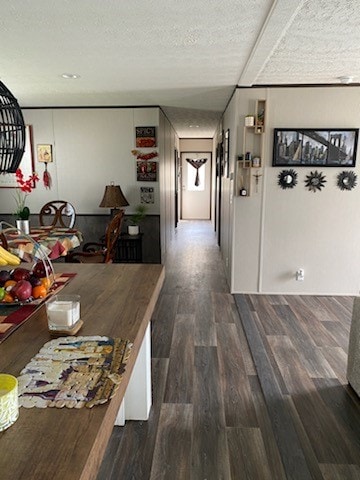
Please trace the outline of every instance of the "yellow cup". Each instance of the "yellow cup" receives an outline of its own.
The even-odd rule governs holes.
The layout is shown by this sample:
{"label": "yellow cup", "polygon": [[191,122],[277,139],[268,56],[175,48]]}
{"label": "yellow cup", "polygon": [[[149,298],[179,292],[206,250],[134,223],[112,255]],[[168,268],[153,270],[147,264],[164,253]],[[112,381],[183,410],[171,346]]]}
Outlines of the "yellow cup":
{"label": "yellow cup", "polygon": [[13,376],[8,374],[0,374],[0,433],[12,425],[17,419],[19,415],[18,400],[18,383],[17,378]]}

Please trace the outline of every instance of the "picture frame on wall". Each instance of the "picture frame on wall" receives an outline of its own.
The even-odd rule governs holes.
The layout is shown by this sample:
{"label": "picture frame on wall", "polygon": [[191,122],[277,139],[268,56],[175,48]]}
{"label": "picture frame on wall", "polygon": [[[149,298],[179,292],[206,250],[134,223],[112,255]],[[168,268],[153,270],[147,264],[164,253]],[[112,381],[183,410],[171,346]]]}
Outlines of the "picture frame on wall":
{"label": "picture frame on wall", "polygon": [[156,127],[135,127],[136,145],[137,148],[141,148],[156,147],[157,144],[156,139]]}
{"label": "picture frame on wall", "polygon": [[344,129],[340,128],[329,129],[321,128],[314,129],[302,128],[275,128],[274,133],[273,156],[273,166],[293,166],[346,167],[355,167],[356,159],[359,129],[351,128]]}
{"label": "picture frame on wall", "polygon": [[225,133],[224,146],[224,175],[228,178],[229,178],[230,170],[230,151],[229,153],[230,145],[230,131],[228,128]]}
{"label": "picture frame on wall", "polygon": [[[27,178],[33,174],[35,170],[34,163],[33,153],[32,134],[32,127],[29,125],[25,125],[25,146],[24,153],[19,166],[25,178]],[[0,188],[16,188],[19,186],[17,182],[15,173],[2,173],[0,176]],[[36,187],[35,181],[31,187],[34,188]]]}
{"label": "picture frame on wall", "polygon": [[157,162],[149,161],[137,161],[137,181],[143,181],[156,182],[157,180]]}
{"label": "picture frame on wall", "polygon": [[38,144],[37,147],[37,160],[40,162],[47,163],[51,163],[53,160],[52,149],[52,145],[50,144]]}

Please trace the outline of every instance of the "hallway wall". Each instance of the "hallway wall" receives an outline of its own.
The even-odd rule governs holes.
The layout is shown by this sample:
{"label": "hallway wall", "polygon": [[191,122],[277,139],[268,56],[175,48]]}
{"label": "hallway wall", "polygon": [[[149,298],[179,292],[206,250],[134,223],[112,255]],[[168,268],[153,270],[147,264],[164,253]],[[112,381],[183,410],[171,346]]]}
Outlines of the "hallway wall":
{"label": "hallway wall", "polygon": [[[298,174],[298,185],[292,190],[282,190],[277,183],[281,167],[272,167],[273,129],[279,127],[358,128],[360,124],[360,87],[339,86],[339,87],[266,88],[238,89],[228,109],[228,115],[235,111],[237,116],[230,124],[237,132],[238,141],[232,159],[232,171],[236,155],[242,153],[242,133],[245,115],[254,112],[256,99],[267,99],[264,165],[258,191],[248,198],[234,197],[232,252],[233,257],[231,287],[233,292],[293,293],[308,294],[359,294],[360,282],[360,217],[359,213],[360,197],[360,185],[351,191],[341,191],[336,184],[336,175],[345,169],[340,167],[295,167]],[[316,169],[326,176],[327,182],[324,189],[315,193],[307,191],[304,184],[305,176]],[[305,280],[301,282],[295,280],[295,272],[299,267],[305,270]],[[352,169],[360,178],[359,159],[356,167]]]}

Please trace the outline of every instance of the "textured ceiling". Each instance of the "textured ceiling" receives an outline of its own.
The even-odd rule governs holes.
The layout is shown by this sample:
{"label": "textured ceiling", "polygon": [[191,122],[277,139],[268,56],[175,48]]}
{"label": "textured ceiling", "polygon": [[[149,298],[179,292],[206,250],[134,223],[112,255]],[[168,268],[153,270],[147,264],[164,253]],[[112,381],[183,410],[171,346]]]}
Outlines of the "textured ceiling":
{"label": "textured ceiling", "polygon": [[[105,0],[24,0],[18,1],[0,0],[1,13],[0,20],[0,78],[17,98],[21,106],[37,106],[160,105],[181,137],[211,137],[218,121],[236,85],[307,83],[336,83],[339,76],[350,75],[360,79],[360,0],[184,0]],[[61,78],[62,73],[76,73],[81,77],[72,81]]]}

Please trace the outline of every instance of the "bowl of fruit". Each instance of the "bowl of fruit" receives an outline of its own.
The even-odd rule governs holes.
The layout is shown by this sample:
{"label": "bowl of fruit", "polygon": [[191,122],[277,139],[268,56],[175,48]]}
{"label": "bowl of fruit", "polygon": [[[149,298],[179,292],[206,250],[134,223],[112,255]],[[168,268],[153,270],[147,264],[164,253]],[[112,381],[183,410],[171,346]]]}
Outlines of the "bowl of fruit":
{"label": "bowl of fruit", "polygon": [[45,300],[49,294],[54,281],[53,275],[42,261],[37,261],[32,268],[17,267],[11,270],[0,270],[0,305],[4,306],[30,304],[38,304]]}

